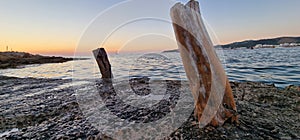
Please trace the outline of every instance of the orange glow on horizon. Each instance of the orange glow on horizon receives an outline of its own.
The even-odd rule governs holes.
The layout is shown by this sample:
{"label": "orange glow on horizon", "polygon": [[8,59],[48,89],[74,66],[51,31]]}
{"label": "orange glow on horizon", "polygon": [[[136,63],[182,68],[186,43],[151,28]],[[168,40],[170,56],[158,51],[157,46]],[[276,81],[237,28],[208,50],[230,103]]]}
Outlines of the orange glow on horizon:
{"label": "orange glow on horizon", "polygon": [[[27,41],[25,42],[21,40],[17,43],[7,43],[8,45],[1,43],[0,46],[0,51],[6,51],[6,46],[9,47],[8,51],[29,52],[27,53],[46,55],[53,55],[57,56],[61,55],[66,56],[73,56],[75,55],[88,56],[92,55],[92,50],[101,47],[105,48],[108,53],[120,53],[141,52],[155,52],[174,49],[177,49],[177,45],[175,41],[169,38],[160,36],[144,36],[131,41],[126,43],[125,44],[126,40],[124,39],[111,40],[104,46],[96,46],[94,47],[90,45],[85,45],[90,47],[81,48],[77,48],[77,41],[63,41],[53,42],[49,43],[44,41],[33,41],[31,42]],[[231,35],[233,36],[228,36],[220,38],[219,42],[215,42],[215,45],[222,45],[240,41],[265,39],[281,37],[295,37],[298,35],[267,35],[263,36],[255,35],[247,37],[243,36],[239,36]]]}

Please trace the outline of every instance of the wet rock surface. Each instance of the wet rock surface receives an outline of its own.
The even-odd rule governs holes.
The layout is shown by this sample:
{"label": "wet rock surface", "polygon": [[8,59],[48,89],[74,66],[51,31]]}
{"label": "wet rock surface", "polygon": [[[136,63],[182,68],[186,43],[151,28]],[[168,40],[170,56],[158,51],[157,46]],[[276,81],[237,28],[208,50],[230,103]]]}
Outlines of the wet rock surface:
{"label": "wet rock surface", "polygon": [[[73,88],[68,88],[72,81],[71,80],[39,79],[30,79],[32,78],[23,79],[3,77],[0,77],[0,139],[62,139],[81,138],[85,139],[91,137],[96,137],[99,133],[99,131],[91,126],[83,117],[76,101]],[[14,129],[15,131],[10,131]]]}
{"label": "wet rock surface", "polygon": [[[76,88],[72,87],[72,80],[48,79],[38,79],[26,78],[24,79],[0,76],[0,139],[109,139],[98,130],[85,118],[80,109],[75,94],[75,90],[85,85],[77,85]],[[238,109],[239,119],[239,123],[235,124],[225,123],[224,126],[216,128],[210,126],[200,129],[196,121],[192,116],[177,130],[165,139],[300,139],[300,102],[299,91],[290,88],[284,89],[279,89],[273,86],[259,83],[247,82],[249,83],[231,83]]]}
{"label": "wet rock surface", "polygon": [[[174,107],[179,99],[180,95],[181,81],[174,81],[166,80],[167,86],[166,92],[164,97],[156,104],[152,106],[147,108],[132,106],[123,102],[119,97],[112,83],[108,81],[103,83],[102,81],[97,85],[99,94],[104,101],[106,105],[105,106],[115,115],[124,120],[128,120],[129,122],[142,123],[147,123],[156,121],[164,117],[171,112]],[[129,82],[134,93],[140,96],[145,96],[145,94],[141,94],[144,92],[150,94],[149,78],[146,85],[145,77],[140,79],[136,78],[129,81]],[[139,91],[133,88],[139,85]],[[169,94],[171,96],[165,96]]]}

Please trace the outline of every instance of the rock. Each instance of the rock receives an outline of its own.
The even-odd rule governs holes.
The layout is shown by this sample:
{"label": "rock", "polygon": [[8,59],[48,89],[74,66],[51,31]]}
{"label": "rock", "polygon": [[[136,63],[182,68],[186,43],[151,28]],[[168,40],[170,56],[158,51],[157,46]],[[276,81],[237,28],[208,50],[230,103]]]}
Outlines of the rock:
{"label": "rock", "polygon": [[222,140],[223,139],[227,139],[227,136],[225,135],[221,135]]}
{"label": "rock", "polygon": [[300,105],[299,105],[295,107],[294,110],[300,112]]}
{"label": "rock", "polygon": [[70,139],[70,137],[62,135],[57,135],[55,139],[60,140]]}
{"label": "rock", "polygon": [[277,128],[273,130],[270,132],[273,134],[277,134],[281,131]]}
{"label": "rock", "polygon": [[0,69],[13,68],[15,68],[19,66],[32,64],[36,64],[55,63],[61,63],[74,60],[84,60],[86,59],[73,58],[55,57],[54,56],[50,57],[48,56],[34,55],[24,52],[0,52]]}
{"label": "rock", "polygon": [[284,136],[279,138],[282,140],[291,140],[292,138],[288,136]]}
{"label": "rock", "polygon": [[290,85],[291,86],[287,86],[285,89],[285,90],[289,90],[300,91],[300,86]]}
{"label": "rock", "polygon": [[[72,96],[76,87],[68,87],[59,91],[43,90],[48,86],[56,87],[65,84],[69,84],[73,81],[69,80],[38,79],[28,78],[16,78],[0,76],[0,128],[0,139],[90,139],[103,138],[106,132],[101,132],[88,121],[86,120],[85,116],[80,110],[79,106],[76,102],[76,97]],[[245,83],[236,83],[233,87],[233,94],[237,95],[235,99],[237,102],[238,112],[240,119],[240,124],[232,124],[225,122],[225,124],[217,128],[209,126],[199,130],[197,120],[191,115],[186,122],[166,139],[299,139],[299,113],[296,109],[299,105],[299,94],[295,94],[295,91],[280,89],[274,87],[251,82]],[[242,102],[240,96],[242,95],[241,88],[246,88],[246,94]],[[40,95],[28,96],[25,95],[37,91],[43,91]],[[1,134],[11,130],[18,127],[18,131],[4,135]],[[263,98],[272,97],[272,102],[264,102]],[[42,105],[46,108],[40,109],[36,109]],[[58,98],[48,98],[53,96],[54,95]],[[20,85],[23,88],[15,88]],[[255,113],[256,117],[251,116]]]}

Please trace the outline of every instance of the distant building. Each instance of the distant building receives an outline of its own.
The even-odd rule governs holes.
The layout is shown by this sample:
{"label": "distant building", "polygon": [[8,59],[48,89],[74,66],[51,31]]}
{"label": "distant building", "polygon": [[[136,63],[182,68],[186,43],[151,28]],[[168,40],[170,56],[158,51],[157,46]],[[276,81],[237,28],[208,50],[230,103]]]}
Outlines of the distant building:
{"label": "distant building", "polygon": [[300,46],[300,43],[283,43],[285,44],[280,44],[280,47],[296,47]]}
{"label": "distant building", "polygon": [[299,45],[296,43],[291,43],[290,46],[291,46],[295,47]]}
{"label": "distant building", "polygon": [[264,48],[276,48],[276,45],[271,45],[263,44],[265,45],[261,44],[257,44],[257,45],[253,47],[253,49]]}
{"label": "distant building", "polygon": [[262,48],[263,45],[261,44],[257,44],[257,45],[253,47],[253,49]]}
{"label": "distant building", "polygon": [[262,48],[275,48],[275,45],[263,45]]}

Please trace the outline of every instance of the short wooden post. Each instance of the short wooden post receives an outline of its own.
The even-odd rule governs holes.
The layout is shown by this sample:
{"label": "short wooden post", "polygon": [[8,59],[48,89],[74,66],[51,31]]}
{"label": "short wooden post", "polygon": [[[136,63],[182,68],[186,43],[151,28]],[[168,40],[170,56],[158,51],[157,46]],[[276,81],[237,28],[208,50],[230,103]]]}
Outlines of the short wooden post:
{"label": "short wooden post", "polygon": [[104,48],[99,48],[95,50],[93,50],[93,53],[96,60],[102,76],[102,79],[109,79],[113,78],[113,75],[111,69],[111,65],[108,58],[107,54]]}
{"label": "short wooden post", "polygon": [[237,118],[236,107],[230,85],[224,69],[216,53],[213,45],[200,14],[199,2],[191,0],[185,5],[178,3],[171,8],[171,16],[176,37],[186,73],[190,83],[190,87],[194,97],[195,103],[195,115],[199,122],[201,128],[209,124],[215,126],[222,125],[225,121],[229,119],[233,122],[237,122]]}

